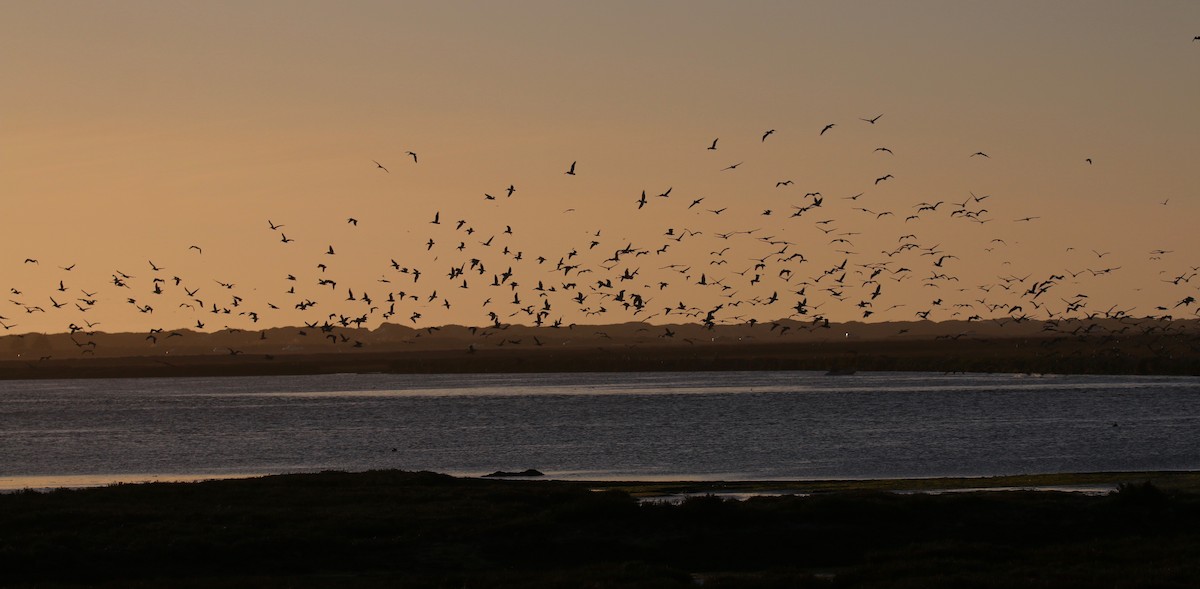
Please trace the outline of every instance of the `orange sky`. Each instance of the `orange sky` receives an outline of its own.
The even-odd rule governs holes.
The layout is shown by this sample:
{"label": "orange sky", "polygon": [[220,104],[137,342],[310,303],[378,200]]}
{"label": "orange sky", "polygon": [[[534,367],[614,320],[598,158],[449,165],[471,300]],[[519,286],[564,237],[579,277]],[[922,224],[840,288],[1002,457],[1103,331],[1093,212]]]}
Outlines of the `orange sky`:
{"label": "orange sky", "polygon": [[[791,317],[802,300],[807,314],[837,321],[892,319],[1028,316],[1035,319],[1116,309],[1139,315],[1195,316],[1196,304],[1175,305],[1200,293],[1197,178],[1200,108],[1200,3],[1102,4],[1091,2],[672,2],[354,3],[266,2],[4,2],[2,6],[0,182],[7,224],[0,238],[0,321],[13,332],[66,331],[71,324],[109,331],[205,326],[204,330],[290,325],[342,316],[423,326],[447,323],[534,322],[699,321],[718,305],[717,322]],[[1038,298],[1021,294],[1059,274]],[[923,202],[944,204],[906,221]],[[419,282],[390,264],[423,272]],[[625,307],[635,293],[645,305]]]}

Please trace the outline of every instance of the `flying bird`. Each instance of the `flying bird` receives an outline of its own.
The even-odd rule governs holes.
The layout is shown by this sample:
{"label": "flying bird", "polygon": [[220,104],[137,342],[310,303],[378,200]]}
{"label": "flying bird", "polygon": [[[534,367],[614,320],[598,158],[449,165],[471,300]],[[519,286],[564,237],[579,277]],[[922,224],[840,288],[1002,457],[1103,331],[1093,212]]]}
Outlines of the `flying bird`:
{"label": "flying bird", "polygon": [[874,182],[876,185],[882,181],[888,179],[894,178],[895,177],[891,174],[886,174],[885,176],[877,178]]}
{"label": "flying bird", "polygon": [[576,161],[573,161],[569,169],[564,173],[567,175],[575,175],[575,173]]}
{"label": "flying bird", "polygon": [[711,150],[716,150],[717,148],[717,143],[719,139],[719,138],[713,140],[711,145],[706,149]]}
{"label": "flying bird", "polygon": [[406,151],[406,155],[411,156],[415,164],[418,160],[418,157],[416,153],[412,151]]}
{"label": "flying bird", "polygon": [[375,164],[376,164],[377,168],[381,169],[388,173],[390,173],[390,171],[380,163],[378,161],[372,160]]}
{"label": "flying bird", "polygon": [[869,119],[865,118],[860,118],[860,120],[867,122],[871,124],[875,124],[878,119],[882,116],[882,113],[872,118]]}
{"label": "flying bird", "polygon": [[819,135],[822,135],[827,131],[835,126],[835,123],[831,123],[824,126],[824,128],[820,131]]}
{"label": "flying bird", "polygon": [[772,134],[775,133],[775,129],[770,129],[765,132],[762,136],[761,141],[765,142],[765,139]]}
{"label": "flying bird", "polygon": [[991,159],[989,155],[981,151],[974,152],[970,157],[980,156]]}

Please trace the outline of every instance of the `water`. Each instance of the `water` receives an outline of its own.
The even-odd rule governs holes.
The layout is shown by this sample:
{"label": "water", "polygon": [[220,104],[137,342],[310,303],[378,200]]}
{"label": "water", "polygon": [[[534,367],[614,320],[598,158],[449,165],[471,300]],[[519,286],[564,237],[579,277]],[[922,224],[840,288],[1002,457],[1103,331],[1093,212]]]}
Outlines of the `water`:
{"label": "water", "polygon": [[100,482],[156,478],[178,479],[309,471],[396,468],[466,475],[535,468],[555,477],[574,479],[820,479],[955,476],[1104,471],[1200,469],[1200,377],[957,375],[918,373],[868,373],[842,377],[805,372],[464,375],[355,375],[165,379],[0,381],[0,486],[27,486],[32,481]]}

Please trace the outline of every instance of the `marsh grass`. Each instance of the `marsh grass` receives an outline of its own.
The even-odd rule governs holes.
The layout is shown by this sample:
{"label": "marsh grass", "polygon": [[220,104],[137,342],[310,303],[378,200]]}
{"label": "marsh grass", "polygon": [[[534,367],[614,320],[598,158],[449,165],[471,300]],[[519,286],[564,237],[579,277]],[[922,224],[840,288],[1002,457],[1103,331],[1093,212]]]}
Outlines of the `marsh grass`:
{"label": "marsh grass", "polygon": [[809,496],[766,496],[737,501],[702,495],[674,504],[644,504],[620,487],[599,489],[595,483],[463,479],[430,473],[377,471],[352,474],[335,472],[194,483],[157,483],[0,495],[0,585],[19,587],[408,587],[693,587],[701,580],[706,587],[1195,587],[1200,575],[1200,495],[1149,480],[1173,480],[1169,473],[1133,478],[1106,496],[1037,491],[973,492],[940,495],[891,493],[865,483],[857,490],[819,491]]}

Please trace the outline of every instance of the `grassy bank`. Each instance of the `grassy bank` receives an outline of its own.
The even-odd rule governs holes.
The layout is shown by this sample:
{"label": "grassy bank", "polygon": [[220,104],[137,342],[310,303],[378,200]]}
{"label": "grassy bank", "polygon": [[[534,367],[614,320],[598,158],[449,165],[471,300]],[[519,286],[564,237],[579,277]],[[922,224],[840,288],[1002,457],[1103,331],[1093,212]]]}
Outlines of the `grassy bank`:
{"label": "grassy bank", "polygon": [[[0,495],[0,585],[28,587],[74,586],[447,587],[690,587],[700,580],[709,587],[1193,587],[1200,578],[1200,499],[1191,474],[1079,475],[1040,480],[1041,484],[1131,481],[1105,496],[1029,491],[905,495],[883,491],[887,485],[872,482],[804,483],[811,496],[758,497],[740,502],[702,495],[676,504],[641,503],[632,495],[684,491],[667,483],[651,485],[461,479],[429,473],[380,471],[354,474],[328,473],[195,483],[126,485],[82,490]],[[687,486],[686,492],[722,491],[720,482]],[[904,481],[890,488],[909,488],[917,482]]]}

